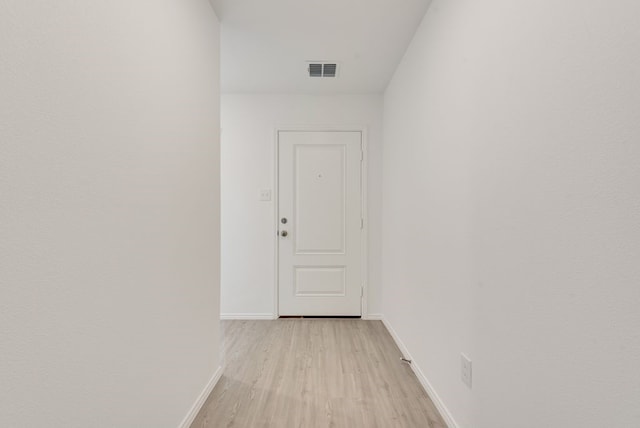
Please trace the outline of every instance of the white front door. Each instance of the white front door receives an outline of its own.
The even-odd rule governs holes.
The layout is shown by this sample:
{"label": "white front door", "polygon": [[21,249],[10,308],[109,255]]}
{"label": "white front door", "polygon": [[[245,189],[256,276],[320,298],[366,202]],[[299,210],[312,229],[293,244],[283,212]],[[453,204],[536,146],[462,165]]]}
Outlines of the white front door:
{"label": "white front door", "polygon": [[279,164],[279,316],[309,315],[318,316],[361,316],[362,207],[361,188],[362,132],[307,132],[279,131],[278,136]]}

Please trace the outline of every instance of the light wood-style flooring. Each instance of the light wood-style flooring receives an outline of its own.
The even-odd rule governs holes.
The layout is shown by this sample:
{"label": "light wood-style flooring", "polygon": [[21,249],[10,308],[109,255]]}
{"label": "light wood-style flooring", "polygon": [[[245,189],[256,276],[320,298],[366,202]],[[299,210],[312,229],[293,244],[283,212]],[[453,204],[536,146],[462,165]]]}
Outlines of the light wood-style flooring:
{"label": "light wood-style flooring", "polygon": [[274,321],[223,321],[224,345],[227,365],[224,374],[193,423],[192,428],[254,427],[301,428],[333,427],[338,428],[447,428],[435,407],[420,385],[410,367],[400,361],[401,354],[382,322],[344,319],[282,319]]}

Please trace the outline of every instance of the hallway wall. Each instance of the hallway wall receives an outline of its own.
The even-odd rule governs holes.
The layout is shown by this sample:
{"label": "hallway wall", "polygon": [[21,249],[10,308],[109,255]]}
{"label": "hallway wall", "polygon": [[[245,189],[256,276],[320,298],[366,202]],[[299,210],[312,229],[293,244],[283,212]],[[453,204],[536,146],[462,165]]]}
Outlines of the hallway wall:
{"label": "hallway wall", "polygon": [[[435,0],[385,94],[383,220],[383,313],[459,427],[488,428],[640,427],[640,261],[640,25],[640,3],[633,1],[460,1]],[[460,352],[473,360],[473,386],[470,391],[460,380]]]}
{"label": "hallway wall", "polygon": [[380,250],[382,123],[382,95],[324,95],[224,94],[222,98],[222,263],[221,312],[226,316],[272,317],[275,285],[274,244],[275,224],[273,202],[261,202],[258,195],[261,189],[274,189],[275,130],[277,126],[341,125],[366,127],[368,139],[369,185],[368,199],[369,215],[369,281],[368,304],[370,314],[379,314],[381,309],[380,292]]}
{"label": "hallway wall", "polygon": [[219,40],[217,20],[207,0],[185,2],[180,0],[44,1],[0,0],[0,427],[66,427],[177,428],[219,367]]}

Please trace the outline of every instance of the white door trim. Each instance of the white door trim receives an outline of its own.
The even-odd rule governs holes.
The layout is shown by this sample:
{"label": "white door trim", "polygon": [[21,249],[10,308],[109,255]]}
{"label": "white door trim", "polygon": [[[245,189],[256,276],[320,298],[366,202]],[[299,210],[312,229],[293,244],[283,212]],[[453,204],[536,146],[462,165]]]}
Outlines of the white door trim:
{"label": "white door trim", "polygon": [[368,223],[368,135],[366,126],[322,125],[284,125],[275,127],[274,136],[274,183],[273,190],[274,224],[273,238],[274,252],[274,270],[275,274],[273,292],[273,309],[274,319],[279,318],[279,238],[278,234],[279,226],[279,132],[284,131],[294,132],[298,131],[305,132],[360,132],[363,156],[361,167],[361,208],[363,223],[361,238],[361,276],[362,280],[361,319],[367,319],[368,313],[368,260],[369,256],[368,247],[369,236]]}

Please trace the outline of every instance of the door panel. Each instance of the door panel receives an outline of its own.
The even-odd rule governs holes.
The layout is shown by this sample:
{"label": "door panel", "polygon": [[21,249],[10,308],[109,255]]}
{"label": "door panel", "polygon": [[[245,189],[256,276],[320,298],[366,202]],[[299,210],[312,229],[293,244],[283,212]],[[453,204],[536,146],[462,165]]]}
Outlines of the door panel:
{"label": "door panel", "polygon": [[345,248],[345,181],[346,153],[345,146],[341,145],[325,144],[327,145],[295,145],[295,153],[294,204],[296,254],[324,253],[344,254]]}
{"label": "door panel", "polygon": [[279,314],[287,316],[298,315],[333,315],[356,316],[361,315],[361,139],[361,132],[281,132],[279,134],[279,230]]}
{"label": "door panel", "polygon": [[299,297],[304,296],[337,296],[345,296],[346,292],[346,270],[344,266],[332,267],[324,267],[320,266],[312,267],[295,266],[295,296]]}

